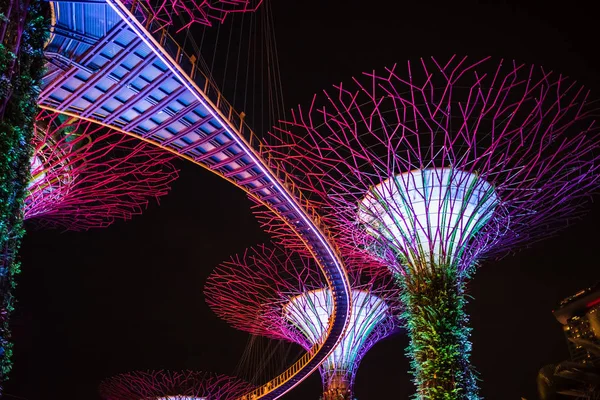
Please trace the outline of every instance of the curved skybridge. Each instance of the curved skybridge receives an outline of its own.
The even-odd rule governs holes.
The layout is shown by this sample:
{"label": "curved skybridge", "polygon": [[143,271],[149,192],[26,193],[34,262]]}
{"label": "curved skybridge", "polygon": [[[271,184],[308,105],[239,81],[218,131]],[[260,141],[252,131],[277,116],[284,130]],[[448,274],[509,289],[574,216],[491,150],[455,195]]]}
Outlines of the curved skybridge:
{"label": "curved skybridge", "polygon": [[53,32],[45,51],[49,62],[39,102],[41,108],[98,123],[164,148],[223,177],[275,212],[295,230],[313,254],[324,272],[334,295],[335,305],[328,336],[280,376],[242,398],[249,399],[272,399],[280,397],[307,377],[324,361],[343,335],[350,317],[350,288],[346,273],[335,248],[312,209],[290,183],[286,183],[261,152],[260,142],[238,114],[198,68],[194,57],[188,57],[167,32],[152,24],[149,14],[141,5],[135,3],[126,5],[118,0],[94,1],[51,1],[53,13]]}

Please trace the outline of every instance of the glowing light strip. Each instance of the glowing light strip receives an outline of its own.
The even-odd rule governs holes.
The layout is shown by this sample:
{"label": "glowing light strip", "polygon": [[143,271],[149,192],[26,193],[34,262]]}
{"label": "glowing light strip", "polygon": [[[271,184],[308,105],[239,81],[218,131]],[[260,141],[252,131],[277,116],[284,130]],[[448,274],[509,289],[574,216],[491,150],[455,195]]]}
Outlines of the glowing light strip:
{"label": "glowing light strip", "polygon": [[[177,64],[168,62],[158,50],[145,37],[142,32],[136,30],[127,17],[123,15],[117,7],[117,5],[113,5],[113,0],[107,0],[108,4],[116,11],[135,32],[139,34],[144,43],[148,45],[171,71],[186,87],[205,107],[213,117],[219,121],[219,122],[239,146],[250,152],[248,153],[254,163],[259,167],[262,172],[270,177],[272,181],[287,199],[299,213],[302,218],[318,236],[321,242],[328,250],[329,255],[333,258],[336,259],[328,244],[324,239],[320,231],[316,230],[311,220],[307,218],[303,210],[299,208],[293,199],[276,179],[273,179],[274,174],[263,165],[254,154],[254,152],[249,146],[230,130],[228,121],[214,112],[214,107],[210,106],[203,97],[198,96],[197,91],[190,86],[186,76],[181,74],[174,68],[172,64]],[[134,22],[139,23],[136,19]]]}
{"label": "glowing light strip", "polygon": [[[223,118],[217,113],[213,112],[215,107],[210,107],[206,99],[198,95],[199,91],[194,90],[192,86],[190,86],[186,75],[179,71],[179,66],[173,59],[169,63],[162,52],[160,46],[150,42],[144,33],[145,29],[141,25],[129,12],[119,0],[106,0],[109,5],[157,56],[195,97],[206,107],[209,112],[224,128],[234,140],[246,153],[265,175],[269,177],[272,182],[280,191],[292,207],[298,212],[300,216],[309,227],[316,235],[333,261],[340,276],[345,277],[345,270],[332,250],[329,244],[324,238],[323,234],[312,222],[306,215],[293,198],[287,191],[274,177],[275,176],[267,167],[262,164],[254,154],[254,150],[236,135],[232,133],[227,119]],[[346,310],[346,319],[342,333],[332,348],[324,358],[324,360],[333,352],[335,348],[341,341],[345,332],[348,328],[351,303],[349,283],[347,279],[344,279],[344,288],[346,301],[347,305]],[[317,369],[317,365],[302,379],[291,386],[290,389],[294,388]],[[151,42],[156,42],[152,37]],[[337,303],[333,305],[337,309]]]}

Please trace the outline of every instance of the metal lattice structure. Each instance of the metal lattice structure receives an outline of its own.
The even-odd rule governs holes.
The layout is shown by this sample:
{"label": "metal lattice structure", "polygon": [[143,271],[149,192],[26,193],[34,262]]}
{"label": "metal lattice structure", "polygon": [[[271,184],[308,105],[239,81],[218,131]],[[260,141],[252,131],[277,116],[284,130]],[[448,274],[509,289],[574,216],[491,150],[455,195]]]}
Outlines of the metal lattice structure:
{"label": "metal lattice structure", "polygon": [[38,114],[33,142],[34,152],[31,163],[31,180],[25,202],[24,219],[32,222],[38,227],[60,228],[70,230],[85,230],[90,228],[105,227],[117,220],[127,220],[142,212],[152,198],[156,200],[168,193],[170,184],[179,174],[170,161],[175,157],[169,153],[133,138],[89,122],[42,111]]}
{"label": "metal lattice structure", "polygon": [[45,50],[45,55],[50,61],[43,83],[39,101],[40,108],[103,125],[171,152],[216,174],[242,190],[273,213],[299,240],[324,273],[334,296],[334,306],[327,336],[280,376],[247,394],[248,398],[276,399],[289,391],[309,376],[328,356],[341,339],[349,320],[351,293],[343,263],[325,225],[320,220],[313,207],[271,162],[263,151],[262,143],[244,121],[244,114],[237,113],[198,66],[197,59],[186,54],[169,33],[152,20],[153,11],[139,3],[127,5],[118,0],[107,0],[98,2],[58,1],[49,2],[53,13],[53,34]]}
{"label": "metal lattice structure", "polygon": [[148,21],[156,26],[156,29],[162,29],[173,26],[177,26],[177,32],[188,29],[196,24],[208,26],[223,23],[228,15],[235,13],[244,13],[256,11],[261,5],[263,0],[143,0],[139,1],[135,0],[124,1],[127,5],[136,6],[136,3],[140,3],[151,12],[148,16]]}
{"label": "metal lattice structure", "polygon": [[[327,326],[333,306],[331,293],[321,273],[311,258],[276,247],[259,246],[248,250],[243,254],[232,257],[230,261],[223,263],[209,276],[205,289],[206,301],[216,314],[237,329],[253,334],[296,343],[308,350],[327,333]],[[323,399],[351,399],[355,374],[362,357],[374,344],[394,331],[399,323],[399,291],[394,288],[392,275],[373,265],[360,265],[349,272],[352,288],[352,308],[349,327],[340,343],[320,367],[324,391]]]}
{"label": "metal lattice structure", "polygon": [[103,382],[100,386],[100,395],[105,400],[201,400],[231,400],[248,391],[253,387],[249,384],[231,377],[204,372],[190,371],[136,371],[115,376]]}
{"label": "metal lattice structure", "polygon": [[[480,259],[495,256],[553,234],[584,210],[585,200],[598,188],[600,159],[597,109],[588,100],[588,92],[574,81],[540,67],[487,59],[473,61],[455,56],[445,63],[432,59],[408,64],[405,72],[398,65],[378,73],[366,73],[348,85],[341,84],[315,98],[308,109],[299,108],[282,128],[275,128],[271,156],[320,211],[323,220],[340,242],[384,261],[400,277],[406,309],[405,316],[411,341],[410,356],[420,399],[478,399],[475,377],[468,359],[470,350],[468,318],[464,312],[464,284]],[[271,230],[285,243],[294,243],[287,230],[275,222]],[[268,223],[268,213],[261,218]]]}

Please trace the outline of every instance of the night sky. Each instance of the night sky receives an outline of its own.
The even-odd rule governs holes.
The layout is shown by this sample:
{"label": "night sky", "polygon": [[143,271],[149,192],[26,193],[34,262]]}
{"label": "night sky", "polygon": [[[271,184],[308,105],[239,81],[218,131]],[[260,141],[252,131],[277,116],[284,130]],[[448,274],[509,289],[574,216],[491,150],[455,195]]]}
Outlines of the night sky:
{"label": "night sky", "polygon": [[[114,374],[139,369],[194,369],[231,374],[247,343],[247,334],[235,331],[216,318],[203,301],[202,287],[212,268],[233,254],[267,240],[250,213],[248,200],[240,190],[199,167],[178,160],[181,175],[170,194],[131,221],[116,223],[108,229],[79,233],[29,230],[21,249],[22,270],[17,291],[19,302],[13,318],[15,347],[14,367],[5,398],[78,400],[96,399],[98,382]],[[445,2],[439,4],[416,1],[303,0],[274,2],[273,7],[286,105],[307,104],[314,93],[364,71],[429,56],[446,57],[452,54],[478,56],[491,55],[539,65],[571,76],[592,89],[596,98],[600,98],[597,20],[593,5],[574,7],[575,1],[554,6],[549,2]],[[560,300],[600,280],[597,257],[600,204],[599,196],[586,217],[555,237],[498,261],[483,263],[469,287],[474,300],[468,306],[473,329],[473,362],[482,376],[482,395],[488,399],[535,399],[535,377],[540,366],[569,357],[561,328],[550,312]],[[377,344],[362,361],[354,391],[360,400],[387,398],[406,399],[413,391],[404,354],[407,338],[401,333]],[[320,394],[320,378],[315,375],[284,399],[317,399]]]}

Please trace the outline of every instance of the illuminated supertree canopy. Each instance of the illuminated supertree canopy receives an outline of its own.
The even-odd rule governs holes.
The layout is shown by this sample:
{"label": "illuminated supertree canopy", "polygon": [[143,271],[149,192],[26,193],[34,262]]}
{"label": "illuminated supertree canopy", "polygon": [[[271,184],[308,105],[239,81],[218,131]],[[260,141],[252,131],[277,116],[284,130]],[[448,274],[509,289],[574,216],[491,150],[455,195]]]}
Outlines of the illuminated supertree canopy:
{"label": "illuminated supertree canopy", "polygon": [[[590,103],[588,92],[573,80],[540,67],[489,59],[473,61],[455,56],[445,63],[432,59],[407,64],[405,72],[399,66],[364,74],[349,85],[341,84],[315,98],[308,109],[299,109],[273,133],[274,143],[270,146],[271,160],[320,210],[323,220],[342,244],[359,249],[384,262],[397,274],[405,307],[404,314],[411,342],[408,349],[419,399],[477,399],[476,378],[469,361],[471,347],[465,311],[465,284],[479,261],[551,235],[583,212],[587,198],[599,186],[599,129],[594,119],[597,109]],[[285,242],[290,240],[280,223],[271,228]]]}
{"label": "illuminated supertree canopy", "polygon": [[192,371],[183,371],[179,372],[169,371],[136,371],[115,376],[103,382],[99,389],[101,397],[105,400],[222,400],[236,399],[252,389],[252,385],[231,377],[204,372]]}
{"label": "illuminated supertree canopy", "polygon": [[[308,350],[327,333],[329,319],[333,309],[333,300],[325,280],[312,258],[276,247],[259,246],[234,257],[229,261],[221,264],[209,277],[205,289],[206,300],[215,313],[235,328],[256,335],[294,342]],[[394,288],[393,277],[383,269],[363,264],[358,268],[351,268],[349,272],[352,288],[352,310],[349,328],[340,344],[320,367],[324,390],[323,399],[351,399],[355,373],[364,354],[378,341],[392,333],[399,323],[399,291]]]}
{"label": "illuminated supertree canopy", "polygon": [[33,141],[34,153],[31,159],[31,176],[24,208],[24,219],[33,221],[37,226],[78,230],[107,226],[119,219],[126,220],[142,212],[151,199],[156,199],[168,193],[170,183],[178,177],[178,172],[169,161],[173,159],[173,155],[136,139],[91,123],[41,111],[37,117]]}
{"label": "illuminated supertree canopy", "polygon": [[[263,0],[144,0],[140,3],[145,4],[146,12],[150,12],[150,21],[153,25],[153,30],[156,30],[172,26],[177,26],[178,32],[187,29],[196,24],[211,26],[215,23],[223,23],[228,15],[235,13],[255,12],[261,4]],[[134,0],[128,0],[124,2],[134,4]]]}

